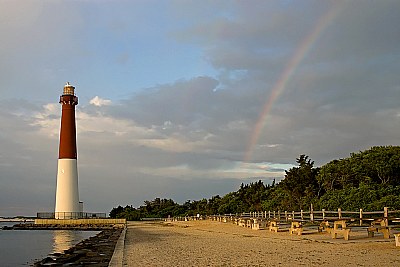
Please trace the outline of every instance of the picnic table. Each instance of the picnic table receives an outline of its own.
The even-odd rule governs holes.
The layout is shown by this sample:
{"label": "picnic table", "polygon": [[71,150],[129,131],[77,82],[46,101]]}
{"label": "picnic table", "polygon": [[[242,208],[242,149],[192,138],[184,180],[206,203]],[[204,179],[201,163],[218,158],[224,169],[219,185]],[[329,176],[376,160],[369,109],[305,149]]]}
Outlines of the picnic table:
{"label": "picnic table", "polygon": [[372,224],[367,229],[368,233],[368,237],[374,237],[374,233],[382,233],[385,239],[389,239],[390,237],[390,227],[387,218],[379,218],[381,219],[376,219],[370,223]]}
{"label": "picnic table", "polygon": [[336,239],[340,233],[340,235],[343,235],[344,240],[349,240],[349,234],[351,230],[351,229],[347,227],[347,222],[351,221],[350,220],[341,218],[342,219],[333,219],[333,228],[331,223],[327,220],[322,221],[319,227],[319,231],[321,232],[325,229],[327,233],[331,234],[332,239]]}
{"label": "picnic table", "polygon": [[349,240],[349,232],[352,230],[349,228],[347,228],[347,222],[350,220],[346,219],[338,219],[334,221],[334,226],[331,232],[331,235],[333,239],[336,239],[338,234],[344,235],[343,236],[345,240]]}
{"label": "picnic table", "polygon": [[291,228],[290,226],[289,233],[292,234],[297,233],[297,235],[302,235],[303,230],[303,226],[302,221],[292,221],[291,224]]}

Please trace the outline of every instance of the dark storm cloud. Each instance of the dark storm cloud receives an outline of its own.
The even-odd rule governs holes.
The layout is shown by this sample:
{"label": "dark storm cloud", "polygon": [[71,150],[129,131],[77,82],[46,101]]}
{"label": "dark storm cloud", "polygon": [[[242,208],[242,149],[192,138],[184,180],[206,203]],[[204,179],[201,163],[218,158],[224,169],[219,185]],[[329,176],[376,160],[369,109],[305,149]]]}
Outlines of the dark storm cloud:
{"label": "dark storm cloud", "polygon": [[[372,2],[368,1],[340,1],[324,2],[307,1],[294,3],[287,8],[280,4],[266,2],[268,8],[257,11],[258,5],[240,9],[238,2],[230,9],[232,16],[204,20],[191,29],[179,34],[181,38],[203,43],[210,62],[219,68],[230,71],[245,70],[247,80],[253,79],[264,85],[266,102],[273,86],[300,44],[330,9],[338,8],[337,14],[314,42],[288,82],[284,92],[274,104],[260,139],[260,144],[282,144],[269,150],[258,146],[254,152],[254,161],[273,161],[280,160],[286,162],[301,153],[311,154],[320,164],[338,156],[344,157],[353,150],[365,149],[374,144],[397,144],[398,110],[397,100],[400,96],[398,73],[400,69],[398,58],[400,54],[400,29],[394,25],[400,24],[400,17],[396,14],[400,7],[397,1]],[[260,109],[260,101],[255,105]]]}

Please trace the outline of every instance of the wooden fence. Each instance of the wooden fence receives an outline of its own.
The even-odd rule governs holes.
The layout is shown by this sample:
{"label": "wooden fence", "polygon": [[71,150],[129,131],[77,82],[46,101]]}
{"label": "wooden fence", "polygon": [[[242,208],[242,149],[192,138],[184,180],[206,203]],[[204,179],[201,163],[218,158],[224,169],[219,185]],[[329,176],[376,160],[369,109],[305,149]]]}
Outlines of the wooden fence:
{"label": "wooden fence", "polygon": [[[335,211],[331,211],[323,209],[320,211],[314,211],[312,206],[309,211],[299,210],[301,211],[272,211],[252,212],[248,212],[236,214],[229,214],[206,216],[210,218],[217,217],[248,218],[265,219],[290,222],[289,221],[317,222],[343,219],[355,222],[359,222],[360,227],[361,226],[374,220],[384,218],[388,218],[400,222],[400,210],[390,210],[386,207],[380,211],[364,211],[361,209],[358,211],[344,211],[340,208]],[[198,219],[192,217],[181,217],[187,220]]]}
{"label": "wooden fence", "polygon": [[400,210],[389,210],[386,206],[383,211],[364,211],[361,209],[358,211],[343,211],[339,207],[337,211],[330,211],[323,209],[320,211],[314,211],[312,208],[308,211],[295,211],[287,212],[289,211],[280,212],[282,211],[255,212],[243,213],[239,215],[239,217],[275,219],[279,221],[287,221],[296,220],[314,222],[339,219],[346,219],[354,221],[359,221],[359,226],[363,225],[364,222],[369,223],[376,219],[383,218],[396,217],[400,215]]}
{"label": "wooden fence", "polygon": [[334,211],[331,211],[323,209],[320,211],[315,211],[312,207],[307,211],[302,210],[298,211],[272,211],[250,212],[231,214],[200,216],[193,216],[173,217],[163,220],[170,221],[178,221],[201,220],[207,219],[214,220],[218,220],[225,218],[224,220],[234,220],[234,218],[264,219],[282,222],[299,221],[303,222],[318,223],[325,221],[342,220],[340,219],[346,220],[354,224],[359,224],[359,226],[367,225],[375,220],[382,219],[390,219],[391,221],[400,223],[400,210],[391,210],[387,207],[380,211],[364,211],[361,209],[358,211],[344,211],[340,208]]}

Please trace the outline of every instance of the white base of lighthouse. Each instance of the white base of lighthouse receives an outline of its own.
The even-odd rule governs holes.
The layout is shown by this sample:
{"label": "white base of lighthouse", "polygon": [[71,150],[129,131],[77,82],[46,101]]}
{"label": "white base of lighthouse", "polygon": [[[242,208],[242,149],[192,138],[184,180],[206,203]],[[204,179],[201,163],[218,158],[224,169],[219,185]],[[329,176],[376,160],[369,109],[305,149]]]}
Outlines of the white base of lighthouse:
{"label": "white base of lighthouse", "polygon": [[59,159],[58,164],[57,185],[56,192],[55,215],[55,219],[72,219],[80,217],[80,211],[78,185],[77,159]]}

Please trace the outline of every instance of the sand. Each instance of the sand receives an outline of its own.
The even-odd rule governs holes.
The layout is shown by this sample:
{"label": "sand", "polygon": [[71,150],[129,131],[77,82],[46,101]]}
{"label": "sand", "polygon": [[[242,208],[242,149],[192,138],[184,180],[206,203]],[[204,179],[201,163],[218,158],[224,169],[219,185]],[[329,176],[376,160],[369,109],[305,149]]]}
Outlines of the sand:
{"label": "sand", "polygon": [[367,232],[352,233],[348,241],[341,239],[332,239],[325,233],[306,234],[301,236],[291,235],[287,232],[272,233],[267,230],[253,230],[232,224],[212,221],[190,221],[186,222],[163,223],[159,222],[129,222],[126,233],[123,266],[259,266],[344,266],[348,265],[357,266],[400,266],[400,247],[396,247],[394,239],[383,239],[380,235],[373,238],[367,238]]}

